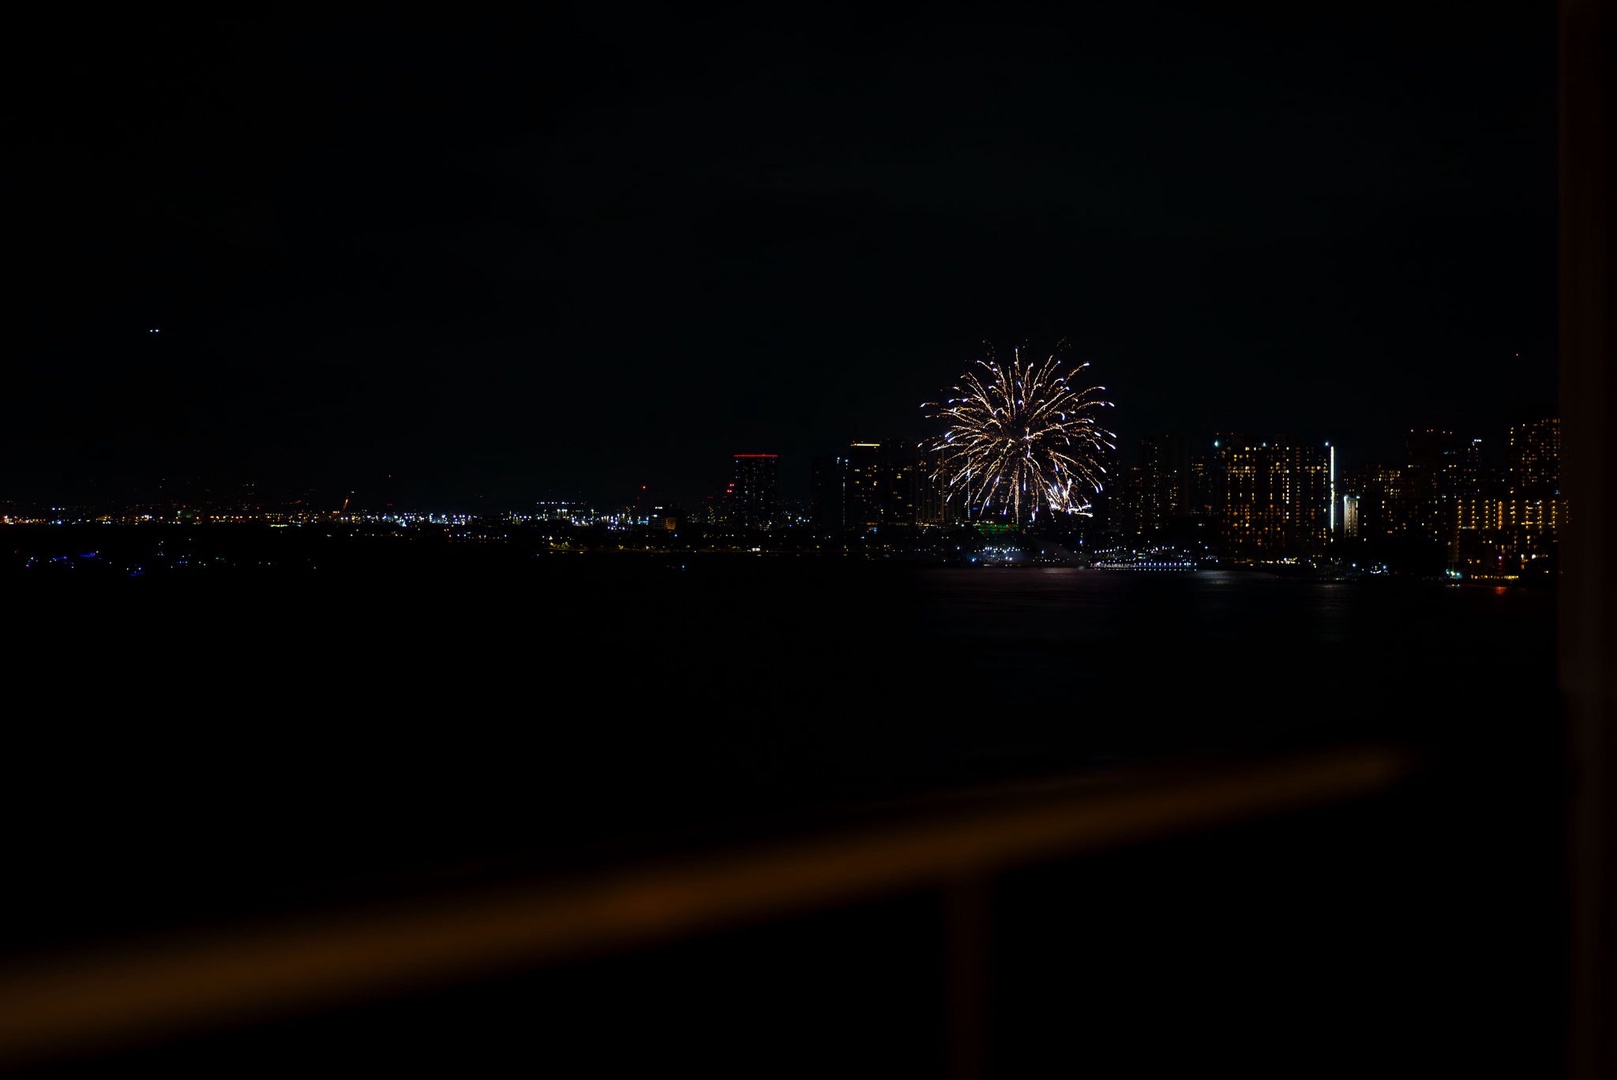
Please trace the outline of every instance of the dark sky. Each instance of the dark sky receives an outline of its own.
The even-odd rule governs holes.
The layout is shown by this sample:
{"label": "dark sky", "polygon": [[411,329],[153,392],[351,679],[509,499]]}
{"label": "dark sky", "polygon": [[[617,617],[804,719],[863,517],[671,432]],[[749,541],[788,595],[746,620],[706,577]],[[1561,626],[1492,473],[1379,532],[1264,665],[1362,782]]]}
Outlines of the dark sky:
{"label": "dark sky", "polygon": [[723,485],[736,451],[779,451],[788,495],[803,491],[810,457],[856,440],[926,432],[920,406],[954,382],[987,339],[1046,351],[1062,336],[1117,407],[1105,413],[1128,461],[1140,435],[1242,430],[1336,441],[1344,464],[1395,457],[1406,428],[1442,425],[1499,446],[1507,423],[1555,413],[1555,4],[1276,5],[1114,4],[736,5],[545,4],[522,16],[381,13],[293,20],[227,10],[202,23],[138,15],[18,23],[8,40],[4,186],[13,334],[0,422],[0,500],[87,488],[108,492],[172,474],[469,506],[575,496],[618,505],[642,482],[666,496],[697,498]]}

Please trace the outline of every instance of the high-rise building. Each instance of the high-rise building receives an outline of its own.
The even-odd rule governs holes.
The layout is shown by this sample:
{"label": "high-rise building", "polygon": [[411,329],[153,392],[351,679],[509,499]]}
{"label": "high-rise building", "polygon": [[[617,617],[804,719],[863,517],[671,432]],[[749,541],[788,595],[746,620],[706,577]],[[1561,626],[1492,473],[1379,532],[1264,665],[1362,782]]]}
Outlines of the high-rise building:
{"label": "high-rise building", "polygon": [[1559,492],[1560,425],[1558,419],[1551,418],[1513,426],[1509,429],[1507,447],[1509,485],[1512,492],[1542,494]]}
{"label": "high-rise building", "polygon": [[1353,500],[1353,529],[1342,534],[1346,538],[1370,541],[1381,541],[1405,535],[1409,527],[1402,467],[1382,464],[1370,464],[1339,479],[1338,490],[1344,514],[1347,500]]}
{"label": "high-rise building", "polygon": [[1186,442],[1182,436],[1164,434],[1145,436],[1140,440],[1136,481],[1138,489],[1135,512],[1138,518],[1138,532],[1147,535],[1161,532],[1174,520],[1187,515],[1187,498],[1189,459]]}
{"label": "high-rise building", "polygon": [[[898,441],[853,441],[842,454],[816,457],[811,464],[811,518],[818,527],[840,530],[865,531],[887,527],[942,523],[942,490],[928,482],[928,468],[918,443]],[[923,502],[930,499],[930,509],[922,510]]]}
{"label": "high-rise building", "polygon": [[918,444],[904,441],[856,441],[849,444],[845,458],[845,522],[847,528],[864,529],[915,524],[917,520],[917,502],[922,471]]}
{"label": "high-rise building", "polygon": [[1465,438],[1443,428],[1410,429],[1405,438],[1405,462],[1401,471],[1403,507],[1411,538],[1452,548],[1459,528],[1458,500],[1461,493],[1472,489],[1480,464],[1480,441]]}
{"label": "high-rise building", "polygon": [[1339,508],[1338,537],[1345,540],[1355,541],[1363,538],[1361,515],[1361,495],[1345,492],[1338,497]]}
{"label": "high-rise building", "polygon": [[882,443],[869,441],[856,441],[849,444],[844,459],[846,463],[844,484],[845,504],[844,519],[846,528],[865,529],[879,527],[882,522],[882,499],[886,485],[884,481]]}
{"label": "high-rise building", "polygon": [[1510,427],[1507,445],[1507,491],[1499,503],[1499,523],[1514,549],[1524,560],[1553,554],[1561,532],[1565,525],[1569,509],[1560,487],[1560,427],[1558,418],[1550,418]]}
{"label": "high-rise building", "polygon": [[950,501],[946,479],[938,472],[939,464],[935,451],[931,450],[925,442],[916,446],[914,487],[915,495],[915,519],[917,524],[933,526],[949,525],[958,520],[958,507]]}
{"label": "high-rise building", "polygon": [[810,462],[810,521],[816,528],[841,532],[846,526],[847,496],[846,492],[847,458],[841,454],[816,456]]}
{"label": "high-rise building", "polygon": [[1329,445],[1307,445],[1285,437],[1259,439],[1224,432],[1214,442],[1217,536],[1227,551],[1238,557],[1257,558],[1307,557],[1324,553],[1331,538],[1334,457]]}
{"label": "high-rise building", "polygon": [[909,526],[918,522],[918,505],[923,477],[919,444],[911,441],[892,441],[883,443],[881,512],[882,524],[890,526],[900,525]]}
{"label": "high-rise building", "polygon": [[731,523],[754,528],[770,528],[780,523],[779,489],[779,455],[772,453],[739,453],[734,455],[734,476],[729,493]]}
{"label": "high-rise building", "polygon": [[1206,453],[1194,453],[1189,456],[1186,477],[1186,508],[1188,516],[1197,521],[1213,521],[1215,508],[1214,455]]}
{"label": "high-rise building", "polygon": [[1150,475],[1141,465],[1122,467],[1110,480],[1104,526],[1107,535],[1122,540],[1131,540],[1155,533],[1161,529],[1162,519],[1155,513],[1156,507],[1151,498],[1154,493]]}

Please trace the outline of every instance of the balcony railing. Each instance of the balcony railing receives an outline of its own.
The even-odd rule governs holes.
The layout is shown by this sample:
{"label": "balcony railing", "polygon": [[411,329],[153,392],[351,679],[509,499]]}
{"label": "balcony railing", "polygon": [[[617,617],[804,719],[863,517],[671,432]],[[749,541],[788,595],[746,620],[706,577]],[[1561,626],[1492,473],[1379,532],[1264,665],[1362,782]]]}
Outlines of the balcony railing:
{"label": "balcony railing", "polygon": [[246,1029],[313,1013],[442,992],[448,988],[798,916],[812,911],[879,902],[883,897],[934,893],[944,901],[938,952],[947,959],[942,1023],[954,1075],[981,1075],[989,1054],[991,895],[996,881],[1022,868],[1059,863],[1084,855],[1387,794],[1419,775],[1420,761],[1406,749],[1372,746],[1281,759],[1153,769],[955,794],[842,826],[761,845],[697,852],[574,876],[513,883],[414,900],[376,901],[319,915],[198,928],[185,935],[127,941],[15,963],[0,981],[0,1061],[14,1068],[86,1059],[117,1064],[119,1054],[221,1030]]}

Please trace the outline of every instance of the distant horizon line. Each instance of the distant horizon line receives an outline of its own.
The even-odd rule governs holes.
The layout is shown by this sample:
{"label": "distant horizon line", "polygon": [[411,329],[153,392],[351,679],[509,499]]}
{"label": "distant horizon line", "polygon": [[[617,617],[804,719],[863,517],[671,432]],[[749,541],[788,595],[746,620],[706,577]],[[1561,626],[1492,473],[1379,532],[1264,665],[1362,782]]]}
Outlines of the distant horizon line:
{"label": "distant horizon line", "polygon": [[[17,479],[0,485],[0,505],[28,505],[36,508],[56,505],[119,504],[195,499],[199,494],[239,499],[243,488],[257,488],[274,501],[314,498],[326,502],[355,498],[361,491],[376,484],[253,476],[206,475],[177,469],[140,478],[72,480],[58,484]],[[553,483],[519,494],[510,490],[512,484],[471,482],[461,487],[431,482],[397,483],[398,493],[390,499],[364,497],[367,506],[457,506],[461,512],[485,512],[496,505],[505,512],[529,508],[548,501],[578,502],[594,506],[632,506],[638,493],[650,489],[658,504],[695,505],[722,495],[726,480],[714,479],[703,494],[696,494],[686,485],[656,485],[642,479],[622,484],[586,483],[561,490]],[[1209,451],[1222,438],[1234,435],[1264,441],[1291,440],[1335,447],[1347,462],[1338,466],[1347,473],[1374,466],[1403,464],[1403,458],[1371,457],[1355,451],[1353,440],[1301,438],[1278,429],[1259,429],[1232,425],[1192,435],[1183,431],[1161,430],[1134,436],[1112,448],[1116,467],[1129,468],[1145,440],[1167,437],[1183,439],[1189,448],[1205,439]],[[755,440],[748,450],[724,453],[715,460],[715,474],[728,461],[744,458],[771,458],[784,462],[807,464],[848,447],[881,443],[920,444],[925,436],[878,441],[856,436],[829,449],[810,453],[760,450]],[[1438,424],[1401,427],[1402,433],[1441,432],[1482,442],[1489,457],[1496,457],[1512,429],[1561,419],[1553,414],[1512,422],[1493,438],[1466,434],[1456,426]],[[806,476],[796,477],[784,497],[792,503],[807,499]],[[171,496],[158,490],[166,483],[184,486],[184,491]],[[621,494],[602,495],[603,488],[616,487]],[[500,492],[476,491],[478,487],[505,488]]]}

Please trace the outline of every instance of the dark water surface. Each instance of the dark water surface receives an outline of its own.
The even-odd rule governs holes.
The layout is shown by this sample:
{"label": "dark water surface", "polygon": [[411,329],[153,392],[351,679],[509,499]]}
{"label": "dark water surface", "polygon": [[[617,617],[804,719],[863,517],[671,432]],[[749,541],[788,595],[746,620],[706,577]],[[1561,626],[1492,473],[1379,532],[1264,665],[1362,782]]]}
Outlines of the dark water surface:
{"label": "dark water surface", "polygon": [[1243,572],[1151,573],[1067,569],[957,569],[814,560],[586,556],[517,562],[360,564],[276,575],[155,576],[90,584],[34,584],[12,590],[6,801],[43,906],[98,880],[138,880],[160,910],[288,896],[353,881],[498,859],[569,860],[709,838],[831,808],[995,779],[1372,738],[1428,743],[1509,741],[1554,716],[1553,593],[1405,581],[1329,584]]}
{"label": "dark water surface", "polygon": [[[13,954],[132,931],[414,891],[772,834],[909,796],[1013,780],[1382,740],[1432,752],[1442,778],[1380,799],[1008,873],[993,886],[992,1075],[1181,1076],[1216,1063],[1248,1076],[1554,1075],[1564,984],[1553,593],[1394,580],[1339,585],[1239,572],[1157,574],[1066,569],[958,569],[783,558],[529,557],[496,551],[441,559],[322,556],[294,572],[9,578],[5,780],[8,874],[3,947]],[[940,897],[918,893],[529,974],[86,1062],[85,1075],[507,1075],[513,1064],[555,1076],[638,1075],[675,1067],[714,1076],[944,1076],[948,925]]]}

